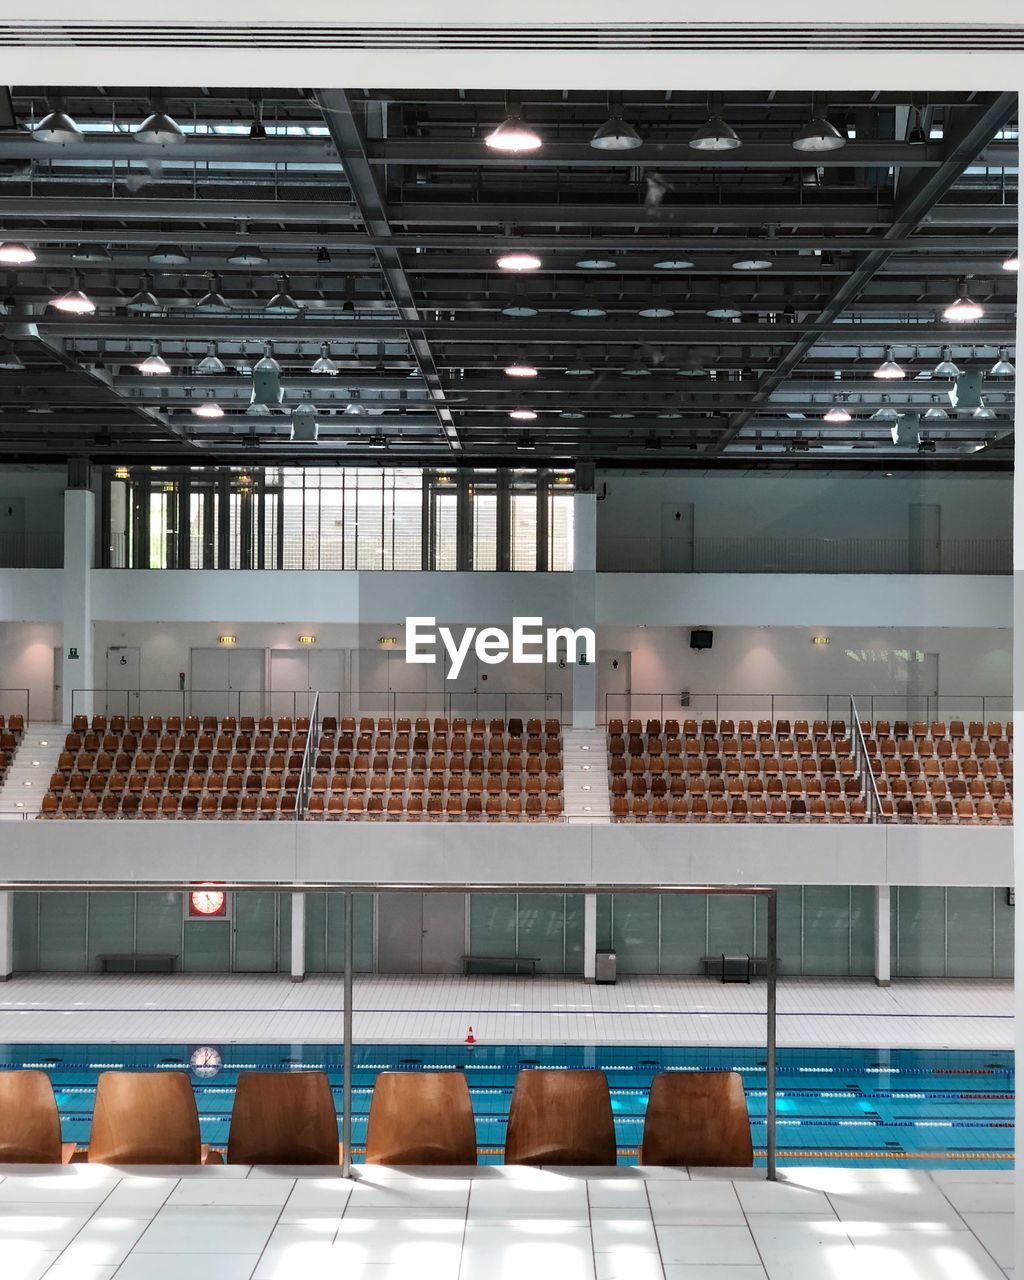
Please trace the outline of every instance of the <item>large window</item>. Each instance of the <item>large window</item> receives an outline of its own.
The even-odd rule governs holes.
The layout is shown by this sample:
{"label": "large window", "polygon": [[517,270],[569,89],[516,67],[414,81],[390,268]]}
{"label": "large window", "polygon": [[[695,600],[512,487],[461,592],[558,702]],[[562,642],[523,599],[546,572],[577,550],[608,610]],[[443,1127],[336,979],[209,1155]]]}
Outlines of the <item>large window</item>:
{"label": "large window", "polygon": [[573,566],[573,477],[566,472],[484,470],[451,472],[405,468],[118,468],[105,475],[102,546],[104,567],[217,569],[515,571],[569,571]]}

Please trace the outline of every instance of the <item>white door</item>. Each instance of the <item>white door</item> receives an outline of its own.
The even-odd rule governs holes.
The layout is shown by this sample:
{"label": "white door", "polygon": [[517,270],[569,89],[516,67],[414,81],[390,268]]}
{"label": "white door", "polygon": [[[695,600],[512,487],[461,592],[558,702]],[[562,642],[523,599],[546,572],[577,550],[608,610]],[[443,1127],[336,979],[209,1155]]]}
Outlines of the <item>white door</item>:
{"label": "white door", "polygon": [[265,651],[261,649],[192,649],[190,656],[190,712],[199,715],[246,715],[259,716],[264,714],[265,688]]}
{"label": "white door", "polygon": [[53,649],[54,656],[53,669],[53,713],[52,717],[55,723],[59,724],[63,722],[63,648],[58,646]]}
{"label": "white door", "polygon": [[[141,713],[140,675],[141,669],[140,648],[135,646],[108,646],[106,653],[106,684],[105,711],[108,716],[120,714],[127,717]],[[99,697],[95,703],[99,710]]]}
{"label": "white door", "polygon": [[939,657],[938,653],[911,652],[908,663],[907,682],[907,720],[921,720],[928,722],[938,714],[937,698],[938,692],[938,665]]}
{"label": "white door", "polygon": [[692,503],[662,503],[660,564],[652,563],[649,568],[653,571],[659,568],[663,572],[690,573],[694,571],[694,507]]}
{"label": "white door", "polygon": [[602,650],[598,656],[598,696],[597,717],[600,724],[612,719],[628,720],[630,714],[631,670],[631,653],[627,651],[612,651]]}
{"label": "white door", "polygon": [[941,508],[939,504],[909,504],[909,571],[913,573],[932,574],[941,572]]}
{"label": "white door", "polygon": [[276,718],[306,714],[310,700],[308,692],[311,687],[310,664],[311,654],[306,650],[272,650],[270,656],[270,676],[269,713]]}

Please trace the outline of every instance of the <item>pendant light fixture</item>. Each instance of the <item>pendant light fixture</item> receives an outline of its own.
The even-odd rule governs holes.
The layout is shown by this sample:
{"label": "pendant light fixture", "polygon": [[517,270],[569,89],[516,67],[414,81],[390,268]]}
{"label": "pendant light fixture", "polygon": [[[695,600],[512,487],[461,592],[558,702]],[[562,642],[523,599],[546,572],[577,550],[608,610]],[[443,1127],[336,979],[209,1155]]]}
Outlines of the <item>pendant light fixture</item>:
{"label": "pendant light fixture", "polygon": [[132,135],[137,142],[162,147],[179,145],[185,141],[185,135],[182,128],[166,113],[162,99],[153,99],[151,103],[152,111],[142,122]]}
{"label": "pendant light fixture", "polygon": [[206,356],[197,363],[194,372],[198,375],[209,375],[214,376],[226,373],[225,365],[218,355],[216,344],[212,342],[208,346]]}
{"label": "pendant light fixture", "polygon": [[948,346],[942,348],[940,360],[933,371],[936,376],[945,377],[956,378],[960,376],[961,370],[953,360],[951,348]]}
{"label": "pendant light fixture", "polygon": [[152,264],[160,266],[186,266],[191,262],[188,254],[181,246],[173,244],[160,244],[149,255],[149,260]]}
{"label": "pendant light fixture", "polygon": [[871,416],[871,420],[876,421],[889,421],[896,420],[899,416],[898,412],[891,404],[888,396],[883,396],[881,405]]}
{"label": "pendant light fixture", "polygon": [[538,416],[536,412],[530,409],[524,408],[518,408],[509,412],[509,417],[515,420],[528,421],[535,420]]}
{"label": "pendant light fixture", "polygon": [[815,99],[812,94],[811,107],[811,118],[793,138],[792,145],[795,150],[806,153],[827,153],[840,149],[846,145],[846,138],[822,115],[817,113]]}
{"label": "pendant light fixture", "polygon": [[613,116],[600,126],[590,140],[590,147],[603,151],[618,152],[634,150],[642,146],[642,140],[635,128],[619,116]]}
{"label": "pendant light fixture", "polygon": [[943,310],[943,319],[954,322],[970,322],[982,319],[985,313],[984,308],[968,296],[966,279],[960,283],[958,297]]}
{"label": "pendant light fixture", "polygon": [[221,314],[229,312],[231,308],[221,292],[221,280],[218,273],[211,273],[209,277],[209,290],[196,302],[196,309],[203,312]]}
{"label": "pendant light fixture", "polygon": [[313,374],[335,376],[340,368],[330,355],[329,343],[324,342],[321,346],[321,354],[312,365],[310,370]]}
{"label": "pendant light fixture", "polygon": [[266,266],[270,261],[258,246],[241,245],[232,251],[228,256],[227,261],[233,265],[249,267]]}
{"label": "pendant light fixture", "polygon": [[81,274],[76,272],[73,278],[72,287],[64,293],[50,300],[49,305],[55,309],[68,314],[86,315],[95,313],[96,308],[95,304],[83,290]]}
{"label": "pendant light fixture", "polygon": [[946,410],[936,400],[926,411],[923,416],[925,419],[938,420],[947,420],[949,416]]}
{"label": "pendant light fixture", "polygon": [[224,411],[214,397],[213,391],[210,391],[209,398],[203,401],[192,409],[193,415],[207,419],[218,419],[224,417]]}
{"label": "pendant light fixture", "polygon": [[171,368],[162,356],[159,343],[154,343],[148,356],[136,366],[140,372],[146,375],[165,375],[170,374]]}
{"label": "pendant light fixture", "polygon": [[517,357],[512,362],[505,366],[504,371],[506,376],[519,379],[531,379],[538,376],[538,369],[534,366],[530,364],[522,357]]}
{"label": "pendant light fixture", "polygon": [[140,289],[129,299],[125,305],[126,309],[135,313],[144,314],[160,310],[161,304],[153,291],[153,279],[149,273],[144,273],[141,279]]}
{"label": "pendant light fixture", "polygon": [[1017,251],[1013,251],[1002,261],[1002,269],[1009,272],[1019,272],[1019,256]]}
{"label": "pendant light fixture", "polygon": [[689,140],[688,146],[697,151],[724,152],[734,150],[742,145],[741,140],[731,126],[720,116],[710,116]]}
{"label": "pendant light fixture", "polygon": [[734,270],[745,271],[764,271],[772,268],[773,262],[766,258],[758,256],[745,256],[733,262],[732,266]]}
{"label": "pendant light fixture", "polygon": [[91,263],[108,263],[112,262],[112,256],[107,248],[99,244],[94,245],[86,244],[73,249],[70,256],[73,261]]}
{"label": "pendant light fixture", "polygon": [[896,362],[894,348],[888,347],[885,354],[885,359],[873,373],[873,377],[880,380],[896,380],[906,378],[905,370]]}
{"label": "pendant light fixture", "polygon": [[1014,366],[1009,359],[1009,353],[1007,348],[1000,348],[997,359],[990,371],[991,376],[1007,376],[1011,377],[1015,375],[1015,370]]}
{"label": "pendant light fixture", "polygon": [[527,251],[513,250],[505,253],[497,258],[496,264],[500,270],[511,272],[527,272],[537,270],[542,266],[541,260],[537,255]]}
{"label": "pendant light fixture", "polygon": [[9,339],[0,339],[0,370],[12,372],[20,372],[25,370],[25,364]]}
{"label": "pendant light fixture", "polygon": [[20,242],[8,241],[0,244],[0,262],[12,265],[27,265],[36,261],[36,254],[31,248]]}
{"label": "pendant light fixture", "polygon": [[828,423],[839,424],[851,421],[852,416],[841,399],[837,399],[825,413],[823,416],[823,420]]}
{"label": "pendant light fixture", "polygon": [[525,123],[518,111],[513,111],[494,129],[484,139],[485,145],[492,150],[512,154],[530,153],[539,149],[543,144],[543,140],[537,132]]}
{"label": "pendant light fixture", "polygon": [[299,303],[290,294],[289,278],[285,275],[279,275],[278,280],[278,286],[277,291],[266,304],[265,308],[266,312],[287,313],[297,313],[300,309]]}
{"label": "pendant light fixture", "polygon": [[82,131],[72,118],[64,111],[64,101],[62,97],[53,97],[48,100],[49,111],[31,133],[35,139],[56,146],[64,146],[81,141],[83,137]]}

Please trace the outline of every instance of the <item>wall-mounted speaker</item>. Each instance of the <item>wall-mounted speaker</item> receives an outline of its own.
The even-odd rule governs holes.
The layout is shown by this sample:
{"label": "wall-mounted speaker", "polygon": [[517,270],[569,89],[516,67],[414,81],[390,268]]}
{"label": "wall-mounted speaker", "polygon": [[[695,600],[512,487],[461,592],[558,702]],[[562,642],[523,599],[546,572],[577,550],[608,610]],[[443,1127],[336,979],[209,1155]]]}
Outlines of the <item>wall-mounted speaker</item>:
{"label": "wall-mounted speaker", "polygon": [[712,648],[713,642],[713,631],[709,629],[692,629],[690,633],[690,648],[696,650],[708,650]]}

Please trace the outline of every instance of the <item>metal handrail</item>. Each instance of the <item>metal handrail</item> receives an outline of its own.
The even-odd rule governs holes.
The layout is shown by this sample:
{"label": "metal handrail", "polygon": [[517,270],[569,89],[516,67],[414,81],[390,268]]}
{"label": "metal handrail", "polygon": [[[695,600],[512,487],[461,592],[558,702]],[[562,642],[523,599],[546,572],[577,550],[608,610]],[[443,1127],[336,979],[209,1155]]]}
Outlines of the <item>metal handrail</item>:
{"label": "metal handrail", "polygon": [[[226,892],[269,891],[284,893],[331,892],[344,894],[344,977],[342,1117],[342,1174],[352,1178],[351,1143],[352,1104],[351,1100],[353,985],[353,894],[358,893],[535,893],[728,896],[762,897],[767,900],[766,979],[766,1179],[777,1180],[776,1120],[777,992],[777,888],[759,885],[647,885],[604,883],[453,883],[369,882],[358,885],[343,881],[263,882],[233,880],[216,882],[218,890]],[[141,887],[139,881],[51,881],[29,880],[0,882],[0,892],[135,892]],[[146,881],[144,888],[156,892],[188,892],[197,888],[197,881]]]}
{"label": "metal handrail", "polygon": [[319,716],[318,711],[319,693],[314,698],[309,717],[309,727],[300,771],[299,784],[296,797],[296,806],[293,816],[295,821],[301,821],[305,816],[307,809],[311,782],[312,758],[313,744],[319,741]]}
{"label": "metal handrail", "polygon": [[881,800],[877,785],[877,780],[871,766],[871,756],[868,750],[855,700],[851,695],[850,703],[853,726],[853,740],[855,752],[859,762],[861,775],[869,780],[869,785],[865,789],[869,807],[870,821],[874,823],[887,821],[882,809]]}

